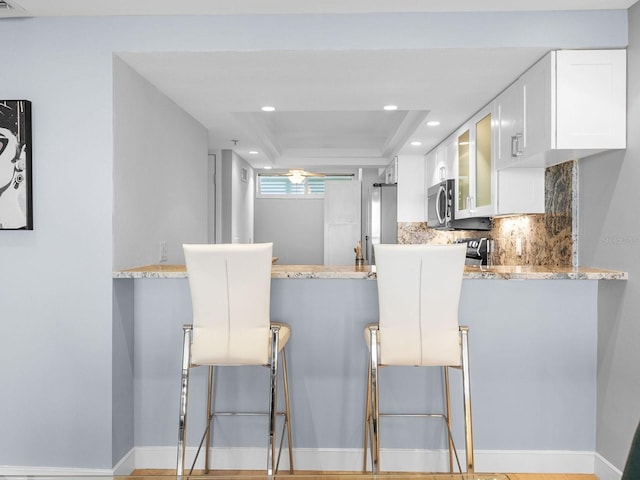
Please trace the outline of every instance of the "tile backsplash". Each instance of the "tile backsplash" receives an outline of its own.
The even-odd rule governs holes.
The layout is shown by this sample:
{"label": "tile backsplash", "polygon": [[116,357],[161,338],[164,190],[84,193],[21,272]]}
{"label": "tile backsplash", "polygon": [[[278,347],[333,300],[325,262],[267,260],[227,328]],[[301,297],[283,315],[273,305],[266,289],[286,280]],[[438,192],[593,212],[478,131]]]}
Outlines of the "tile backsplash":
{"label": "tile backsplash", "polygon": [[[577,215],[576,209],[577,203],[577,162],[572,161],[546,168],[545,174],[545,213],[528,215],[497,217],[493,219],[491,230],[484,232],[459,230],[449,231],[431,229],[423,222],[407,222],[398,224],[398,243],[429,243],[440,244],[451,243],[457,238],[466,238],[487,236],[493,240],[494,248],[490,261],[496,265],[548,265],[561,266],[576,265],[577,251],[576,223]],[[516,238],[521,238],[522,254],[516,255]]]}

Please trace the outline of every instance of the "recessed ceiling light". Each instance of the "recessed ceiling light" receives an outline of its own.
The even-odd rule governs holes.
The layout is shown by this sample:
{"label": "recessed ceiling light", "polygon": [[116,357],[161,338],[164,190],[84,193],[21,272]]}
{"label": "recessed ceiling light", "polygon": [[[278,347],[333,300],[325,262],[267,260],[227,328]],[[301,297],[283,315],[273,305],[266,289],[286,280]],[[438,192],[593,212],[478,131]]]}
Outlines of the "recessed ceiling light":
{"label": "recessed ceiling light", "polygon": [[264,166],[263,169],[268,170],[272,169],[272,167],[270,166]]}
{"label": "recessed ceiling light", "polygon": [[413,146],[421,146],[422,144],[422,142],[420,141],[413,141],[409,143]]}
{"label": "recessed ceiling light", "polygon": [[393,111],[398,109],[397,105],[387,105],[382,108],[387,111]]}
{"label": "recessed ceiling light", "polygon": [[259,152],[255,150],[251,150],[250,152],[249,150],[249,154],[256,155],[259,153]]}
{"label": "recessed ceiling light", "polygon": [[425,124],[428,126],[433,127],[441,125],[439,121],[432,120],[434,121],[429,121]]}
{"label": "recessed ceiling light", "polygon": [[262,109],[260,110],[267,112],[271,112],[275,111],[275,107],[271,106],[264,106],[260,108]]}

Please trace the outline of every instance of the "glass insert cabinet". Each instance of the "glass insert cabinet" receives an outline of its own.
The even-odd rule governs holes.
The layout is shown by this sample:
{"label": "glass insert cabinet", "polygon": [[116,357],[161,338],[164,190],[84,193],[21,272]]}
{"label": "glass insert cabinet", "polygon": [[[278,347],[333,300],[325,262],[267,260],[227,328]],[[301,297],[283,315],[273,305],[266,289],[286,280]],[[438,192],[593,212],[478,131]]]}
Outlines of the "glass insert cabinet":
{"label": "glass insert cabinet", "polygon": [[489,216],[493,214],[492,182],[493,172],[492,121],[493,115],[493,102],[491,104],[479,112],[457,132],[457,165],[456,190],[456,218],[465,218],[481,216]]}

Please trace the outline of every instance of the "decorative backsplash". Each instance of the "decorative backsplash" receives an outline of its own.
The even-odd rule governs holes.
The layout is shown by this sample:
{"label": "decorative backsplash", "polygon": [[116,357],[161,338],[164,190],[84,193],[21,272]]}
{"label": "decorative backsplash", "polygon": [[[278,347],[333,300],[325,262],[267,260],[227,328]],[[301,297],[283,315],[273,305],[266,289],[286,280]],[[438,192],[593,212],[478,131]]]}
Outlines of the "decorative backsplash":
{"label": "decorative backsplash", "polygon": [[[485,232],[458,230],[452,231],[430,229],[425,222],[407,222],[398,224],[398,243],[425,243],[442,244],[451,243],[458,238],[468,238],[486,236],[492,239],[494,248],[490,262],[495,265],[541,265],[568,266],[577,264],[577,230],[576,226],[577,214],[577,161],[572,161],[546,168],[545,174],[545,213],[528,215],[497,217],[492,220],[492,230]],[[516,255],[516,238],[520,238],[522,245],[522,255]]]}

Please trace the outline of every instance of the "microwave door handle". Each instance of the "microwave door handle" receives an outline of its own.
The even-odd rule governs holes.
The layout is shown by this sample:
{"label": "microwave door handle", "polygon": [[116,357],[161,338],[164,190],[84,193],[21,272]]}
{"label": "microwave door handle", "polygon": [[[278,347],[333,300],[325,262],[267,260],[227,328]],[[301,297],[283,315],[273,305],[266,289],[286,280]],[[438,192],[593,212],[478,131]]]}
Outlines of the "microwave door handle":
{"label": "microwave door handle", "polygon": [[436,207],[436,214],[440,225],[443,225],[445,222],[445,218],[441,216],[441,202],[446,193],[446,189],[445,187],[441,185],[438,192],[437,196]]}

